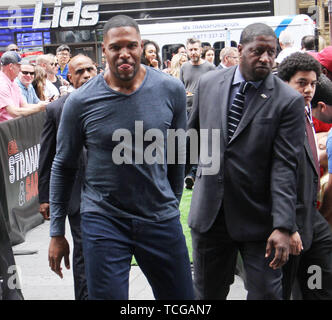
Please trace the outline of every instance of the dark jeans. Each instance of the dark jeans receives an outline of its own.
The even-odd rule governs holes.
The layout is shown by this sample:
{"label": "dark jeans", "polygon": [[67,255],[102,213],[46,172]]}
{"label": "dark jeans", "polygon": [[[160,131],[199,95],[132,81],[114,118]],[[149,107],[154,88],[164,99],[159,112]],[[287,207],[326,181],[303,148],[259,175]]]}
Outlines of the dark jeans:
{"label": "dark jeans", "polygon": [[74,214],[69,214],[68,217],[72,235],[73,241],[73,261],[72,263],[74,282],[75,300],[87,300],[88,296],[87,285],[86,281],[84,261],[82,244],[81,227],[81,222],[80,213],[79,211]]}
{"label": "dark jeans", "polygon": [[97,213],[82,213],[82,225],[83,247],[86,266],[86,272],[88,284],[89,299],[107,299],[124,300],[128,299],[129,278],[132,256],[134,255],[138,264],[151,286],[156,299],[179,300],[194,299],[189,257],[181,225],[178,216],[167,221],[155,222],[145,222],[137,219],[119,218]]}
{"label": "dark jeans", "polygon": [[[314,225],[314,231],[312,243],[310,248],[302,253],[298,256],[290,256],[289,260],[283,268],[283,298],[289,300],[292,294],[294,300],[332,300],[332,234],[331,229],[325,218],[318,214]],[[297,281],[298,286],[294,287],[295,281]],[[310,271],[311,267],[318,268]],[[309,284],[313,282],[314,286]]]}
{"label": "dark jeans", "polygon": [[281,284],[282,276],[281,269],[274,270],[268,266],[274,256],[274,251],[269,258],[265,258],[266,241],[252,242],[237,242],[231,239],[228,233],[225,223],[223,214],[220,212],[211,229],[204,233],[201,233],[191,230],[193,246],[194,278],[194,286],[196,298],[200,300],[218,299],[222,300],[226,299],[229,292],[230,286],[234,281],[235,268],[237,260],[237,255],[239,251],[243,261],[246,278],[246,288],[248,291],[247,300],[274,300],[282,299],[282,288]]}

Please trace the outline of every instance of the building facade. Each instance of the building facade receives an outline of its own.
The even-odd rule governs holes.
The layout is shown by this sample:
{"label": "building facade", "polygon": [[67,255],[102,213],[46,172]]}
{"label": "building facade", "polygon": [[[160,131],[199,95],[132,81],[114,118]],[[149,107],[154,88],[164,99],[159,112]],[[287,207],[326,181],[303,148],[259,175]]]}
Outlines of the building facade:
{"label": "building facade", "polygon": [[89,55],[94,61],[101,62],[101,46],[103,25],[112,16],[118,14],[126,14],[132,17],[140,24],[155,24],[158,29],[158,23],[170,22],[227,19],[296,14],[298,10],[296,0],[274,0],[267,1],[261,0],[255,1],[247,0],[211,0],[207,1],[197,0],[153,0],[149,1],[127,0],[98,0],[7,0],[2,0],[0,6],[0,52],[4,51],[7,45],[14,42],[21,48],[23,55],[27,56],[42,52],[47,53],[55,53],[56,47],[64,43],[70,46],[73,54],[82,53]]}
{"label": "building facade", "polygon": [[[313,20],[316,21],[319,33],[319,35],[326,41],[325,45],[330,45],[330,35],[329,21],[328,4],[328,0],[297,0],[296,7],[297,5],[297,13],[302,14],[306,14],[312,17]],[[317,3],[317,8],[316,6]]]}

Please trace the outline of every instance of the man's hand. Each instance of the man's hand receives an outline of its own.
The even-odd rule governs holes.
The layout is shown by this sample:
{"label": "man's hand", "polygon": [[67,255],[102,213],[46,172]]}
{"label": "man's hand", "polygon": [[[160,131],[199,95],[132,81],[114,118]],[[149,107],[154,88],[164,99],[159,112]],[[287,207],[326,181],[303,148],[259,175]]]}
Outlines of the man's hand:
{"label": "man's hand", "polygon": [[269,257],[271,253],[273,248],[275,249],[275,254],[274,258],[269,265],[273,270],[280,268],[288,261],[289,253],[290,241],[290,237],[289,232],[285,230],[275,229],[270,236],[267,241],[266,251],[265,258]]}
{"label": "man's hand", "polygon": [[49,265],[52,271],[53,271],[61,277],[59,278],[63,278],[62,269],[60,265],[61,263],[62,258],[64,257],[64,262],[67,269],[70,269],[69,254],[70,250],[69,249],[69,245],[65,237],[63,236],[54,236],[56,237],[52,237],[50,242],[49,249]]}
{"label": "man's hand", "polygon": [[294,232],[290,237],[290,254],[293,255],[299,255],[303,249],[303,247],[302,243],[301,238],[298,232]]}
{"label": "man's hand", "polygon": [[38,110],[40,111],[44,111],[46,108],[47,104],[49,104],[49,101],[41,101],[36,105]]}
{"label": "man's hand", "polygon": [[49,203],[41,203],[39,208],[39,212],[41,213],[45,220],[50,220]]}

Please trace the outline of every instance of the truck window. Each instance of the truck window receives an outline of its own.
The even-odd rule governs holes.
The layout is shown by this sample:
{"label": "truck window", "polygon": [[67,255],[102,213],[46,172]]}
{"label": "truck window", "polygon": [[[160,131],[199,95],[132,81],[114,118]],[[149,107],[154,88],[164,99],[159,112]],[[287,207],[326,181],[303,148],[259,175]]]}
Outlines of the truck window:
{"label": "truck window", "polygon": [[178,43],[176,44],[167,44],[163,46],[161,50],[162,60],[164,63],[168,60],[171,60],[174,53],[175,54],[177,50],[180,46],[185,46],[184,44]]}

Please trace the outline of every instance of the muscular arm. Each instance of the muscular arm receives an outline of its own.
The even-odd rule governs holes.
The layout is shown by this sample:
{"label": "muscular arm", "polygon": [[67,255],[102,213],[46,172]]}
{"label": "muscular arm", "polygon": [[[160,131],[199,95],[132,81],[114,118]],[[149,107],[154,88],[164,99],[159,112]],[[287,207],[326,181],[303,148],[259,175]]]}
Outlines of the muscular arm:
{"label": "muscular arm", "polygon": [[27,116],[31,114],[37,113],[37,112],[45,110],[46,104],[46,103],[42,101],[37,104],[30,104],[24,103],[21,108],[11,105],[9,105],[5,107],[8,113],[13,117],[23,116]]}
{"label": "muscular arm", "polygon": [[63,110],[57,136],[57,151],[52,165],[50,183],[50,199],[51,221],[50,229],[51,236],[59,236],[65,234],[65,219],[68,205],[70,198],[73,185],[83,144],[83,139],[81,133],[78,112],[80,106],[71,95],[66,101]]}

